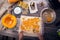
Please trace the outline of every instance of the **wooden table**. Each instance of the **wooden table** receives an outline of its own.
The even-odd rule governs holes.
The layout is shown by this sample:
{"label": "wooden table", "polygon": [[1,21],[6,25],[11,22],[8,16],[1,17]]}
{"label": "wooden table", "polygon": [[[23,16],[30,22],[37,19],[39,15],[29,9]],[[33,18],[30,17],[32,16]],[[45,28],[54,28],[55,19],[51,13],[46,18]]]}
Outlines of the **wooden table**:
{"label": "wooden table", "polygon": [[[0,35],[1,35],[12,37],[17,38],[18,36],[18,32],[14,29],[10,29],[6,30],[0,31]],[[6,1],[3,6],[0,10],[0,18],[2,15],[8,8],[9,7],[12,5],[10,4]],[[34,14],[32,14],[28,13],[29,16],[35,16],[40,17],[40,13],[43,8],[49,7],[49,5],[42,7],[41,8],[39,4],[37,4],[38,10],[38,12]],[[18,27],[19,26],[20,18],[16,16],[18,21],[17,23],[18,23],[16,27]],[[0,26],[2,26],[1,23],[1,18],[0,21]],[[5,6],[5,7],[4,8],[4,6]]]}

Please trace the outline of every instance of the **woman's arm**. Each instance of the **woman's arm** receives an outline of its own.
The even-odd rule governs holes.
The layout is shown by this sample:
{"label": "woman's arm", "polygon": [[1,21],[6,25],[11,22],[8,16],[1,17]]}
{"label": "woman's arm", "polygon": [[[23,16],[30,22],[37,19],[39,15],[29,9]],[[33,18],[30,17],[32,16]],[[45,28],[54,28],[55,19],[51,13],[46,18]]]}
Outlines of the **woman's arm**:
{"label": "woman's arm", "polygon": [[[23,40],[23,32],[20,32],[19,35],[19,40]],[[39,35],[41,34],[39,32],[38,35],[39,40],[43,40],[43,35]]]}

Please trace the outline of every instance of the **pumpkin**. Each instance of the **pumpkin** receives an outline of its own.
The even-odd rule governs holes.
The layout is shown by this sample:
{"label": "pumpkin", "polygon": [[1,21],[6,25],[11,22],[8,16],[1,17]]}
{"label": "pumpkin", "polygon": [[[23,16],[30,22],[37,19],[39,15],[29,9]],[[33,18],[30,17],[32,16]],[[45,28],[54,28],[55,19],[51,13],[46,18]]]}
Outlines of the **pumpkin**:
{"label": "pumpkin", "polygon": [[17,22],[16,17],[15,16],[10,14],[6,14],[6,15],[2,17],[1,22],[2,20],[2,25],[6,28],[14,28]]}
{"label": "pumpkin", "polygon": [[8,0],[8,3],[14,3],[18,1],[19,0]]}

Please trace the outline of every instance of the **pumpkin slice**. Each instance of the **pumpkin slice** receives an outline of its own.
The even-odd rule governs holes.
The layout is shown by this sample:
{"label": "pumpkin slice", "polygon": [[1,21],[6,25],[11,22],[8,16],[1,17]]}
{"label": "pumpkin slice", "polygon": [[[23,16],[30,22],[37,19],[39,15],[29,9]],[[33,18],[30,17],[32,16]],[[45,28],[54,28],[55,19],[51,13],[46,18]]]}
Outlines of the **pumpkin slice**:
{"label": "pumpkin slice", "polygon": [[2,20],[2,25],[6,28],[14,28],[17,22],[16,17],[15,16],[10,14],[5,14],[7,15],[3,16],[1,22]]}

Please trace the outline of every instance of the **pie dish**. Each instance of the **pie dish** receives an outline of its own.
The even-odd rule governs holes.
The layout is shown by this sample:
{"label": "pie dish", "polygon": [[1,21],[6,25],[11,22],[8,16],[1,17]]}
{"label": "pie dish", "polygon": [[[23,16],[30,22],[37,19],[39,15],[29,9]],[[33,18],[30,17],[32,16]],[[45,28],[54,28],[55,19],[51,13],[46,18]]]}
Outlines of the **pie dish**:
{"label": "pie dish", "polygon": [[54,10],[50,8],[44,8],[44,10],[43,8],[40,14],[40,15],[42,18],[44,22],[45,23],[50,23],[54,22],[56,18],[56,14]]}

